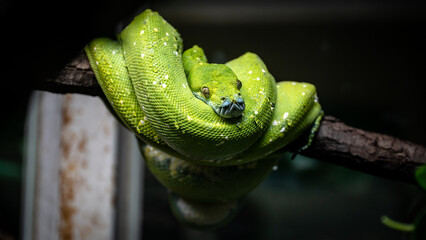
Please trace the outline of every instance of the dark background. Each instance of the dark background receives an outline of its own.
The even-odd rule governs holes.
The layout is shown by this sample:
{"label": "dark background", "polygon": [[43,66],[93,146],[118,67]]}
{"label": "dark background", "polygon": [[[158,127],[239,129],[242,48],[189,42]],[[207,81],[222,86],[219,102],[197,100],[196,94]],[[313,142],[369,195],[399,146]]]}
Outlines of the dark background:
{"label": "dark background", "polygon": [[[425,145],[425,111],[426,15],[426,5],[421,1],[270,1],[165,1],[76,1],[67,2],[19,1],[0,1],[2,67],[1,76],[0,161],[0,239],[2,234],[19,238],[24,123],[30,91],[37,88],[44,79],[51,77],[79,52],[91,38],[103,36],[113,37],[136,15],[148,7],[157,11],[181,33],[186,48],[196,44],[204,48],[211,62],[224,62],[249,51],[259,54],[277,80],[307,81],[316,85],[321,104],[328,115],[332,115],[355,127],[388,134]],[[202,234],[182,227],[170,215],[166,202],[165,192],[154,179],[147,178],[143,233],[145,239],[158,239],[161,235],[182,239],[223,239],[244,237],[252,239],[405,239],[406,235],[387,229],[380,224],[380,216],[386,214],[396,219],[410,221],[425,201],[425,196],[416,187],[363,174],[306,158],[299,158],[292,161],[282,160],[278,169],[250,196],[248,204],[231,224],[219,231]]]}

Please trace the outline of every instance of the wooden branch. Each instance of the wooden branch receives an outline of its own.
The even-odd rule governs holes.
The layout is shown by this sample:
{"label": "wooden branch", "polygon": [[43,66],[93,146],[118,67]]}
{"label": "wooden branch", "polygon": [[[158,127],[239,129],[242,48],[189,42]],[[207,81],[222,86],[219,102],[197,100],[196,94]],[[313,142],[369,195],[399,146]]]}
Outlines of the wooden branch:
{"label": "wooden branch", "polygon": [[325,116],[312,145],[301,154],[314,158],[364,172],[374,175],[407,182],[415,182],[414,173],[416,168],[426,163],[426,148],[422,146],[387,135],[366,131],[349,126],[332,116]]}
{"label": "wooden branch", "polygon": [[[323,161],[328,162],[374,175],[407,182],[414,183],[414,172],[417,167],[426,164],[426,147],[392,137],[387,135],[365,131],[349,126],[332,116],[325,116],[312,145],[305,151],[300,154]],[[41,86],[36,86],[40,90],[44,90],[59,93],[79,93],[97,96],[104,96],[99,86],[85,54],[82,52],[73,60],[59,73],[54,78],[46,80]]]}
{"label": "wooden branch", "polygon": [[57,75],[50,79],[47,79],[45,82],[38,86],[36,86],[37,90],[42,90],[57,93],[78,93],[95,96],[99,96],[103,95],[102,91],[95,77],[95,75],[90,66],[89,60],[83,51],[62,69]]}

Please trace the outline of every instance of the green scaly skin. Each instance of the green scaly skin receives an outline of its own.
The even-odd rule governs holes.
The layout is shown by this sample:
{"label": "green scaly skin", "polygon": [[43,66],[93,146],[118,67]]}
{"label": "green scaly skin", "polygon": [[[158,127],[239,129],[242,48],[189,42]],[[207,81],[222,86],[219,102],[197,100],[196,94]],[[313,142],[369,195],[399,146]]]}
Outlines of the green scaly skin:
{"label": "green scaly skin", "polygon": [[[120,35],[118,41],[102,38],[94,40],[84,47],[95,75],[108,100],[123,124],[142,140],[141,148],[150,169],[160,182],[173,192],[191,201],[210,203],[226,203],[237,199],[246,194],[259,184],[268,174],[276,163],[276,158],[270,154],[290,143],[311,127],[314,122],[318,123],[322,115],[321,107],[317,101],[315,86],[307,83],[287,82],[276,83],[263,62],[256,54],[248,53],[225,64],[209,64],[201,48],[195,46],[182,54],[182,41],[178,32],[157,13],[147,10],[135,18]],[[217,107],[227,99],[234,102],[238,97],[244,100],[245,107],[240,117],[226,118],[218,115]],[[194,226],[197,222],[210,222],[206,213],[199,213],[200,218],[191,218]],[[207,98],[199,88],[209,85],[210,94]],[[241,90],[236,84],[237,78],[242,84]],[[189,215],[182,212],[181,217]],[[312,128],[312,135],[317,128]]]}
{"label": "green scaly skin", "polygon": [[[256,98],[256,102],[249,107],[247,111],[253,110],[263,114],[253,117],[245,115],[238,119],[225,119],[213,112],[211,107],[201,101],[198,101],[189,87],[181,56],[182,41],[177,31],[158,14],[151,11],[145,11],[123,30],[120,37],[124,52],[124,57],[129,74],[132,81],[139,104],[142,106],[148,120],[157,133],[172,149],[189,158],[201,161],[205,164],[214,164],[218,161],[232,158],[237,153],[242,152],[252,145],[262,134],[261,125],[268,125],[273,111],[269,110],[270,101],[275,101],[276,96],[275,81],[271,74],[267,72],[257,75],[261,79],[257,82],[251,81],[248,85],[253,84],[253,95],[263,89],[263,95]],[[252,72],[260,72],[264,64],[256,58],[249,58],[255,63],[244,62],[253,68]],[[228,144],[221,144],[224,140]],[[235,125],[238,123],[241,130]]]}

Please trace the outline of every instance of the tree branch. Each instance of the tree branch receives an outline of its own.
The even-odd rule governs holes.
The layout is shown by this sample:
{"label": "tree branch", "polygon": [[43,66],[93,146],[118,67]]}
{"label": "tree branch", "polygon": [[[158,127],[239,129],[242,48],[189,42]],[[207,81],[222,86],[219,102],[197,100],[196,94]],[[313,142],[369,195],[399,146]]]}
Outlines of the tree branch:
{"label": "tree branch", "polygon": [[374,175],[408,182],[415,182],[414,173],[416,168],[426,163],[426,148],[422,146],[387,135],[366,131],[349,126],[332,116],[325,116],[312,145],[301,154],[314,158],[364,172]]}
{"label": "tree branch", "polygon": [[[328,162],[374,175],[407,182],[414,183],[414,172],[416,168],[426,163],[426,148],[422,146],[386,135],[366,131],[349,126],[332,116],[325,116],[312,145],[301,154],[323,161]],[[40,90],[44,90],[57,93],[79,93],[97,96],[102,96],[103,94],[98,84],[85,53],[82,52],[68,64],[53,78],[47,80],[36,88]]]}
{"label": "tree branch", "polygon": [[84,52],[82,51],[55,76],[53,78],[49,79],[37,86],[36,85],[37,90],[42,90],[57,93],[79,93],[94,96],[99,96],[103,95],[102,91],[96,79],[95,75],[90,66],[89,60]]}

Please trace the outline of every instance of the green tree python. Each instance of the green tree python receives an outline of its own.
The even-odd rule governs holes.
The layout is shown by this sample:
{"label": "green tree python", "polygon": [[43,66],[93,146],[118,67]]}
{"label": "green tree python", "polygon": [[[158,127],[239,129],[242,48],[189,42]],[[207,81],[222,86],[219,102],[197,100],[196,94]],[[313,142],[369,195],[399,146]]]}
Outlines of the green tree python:
{"label": "green tree python", "polygon": [[276,82],[259,56],[253,53],[246,53],[239,57],[224,64],[209,64],[202,48],[195,46],[183,52],[182,40],[178,32],[156,12],[146,10],[134,19],[119,35],[117,40],[103,38],[95,39],[86,46],[85,50],[96,77],[109,103],[122,123],[140,139],[140,148],[149,169],[162,184],[171,191],[170,201],[172,209],[177,218],[191,226],[202,228],[212,228],[224,223],[237,211],[244,196],[258,185],[270,172],[278,160],[271,153],[289,144],[310,128],[313,136],[323,114],[317,99],[315,86],[309,83],[289,82]]}

